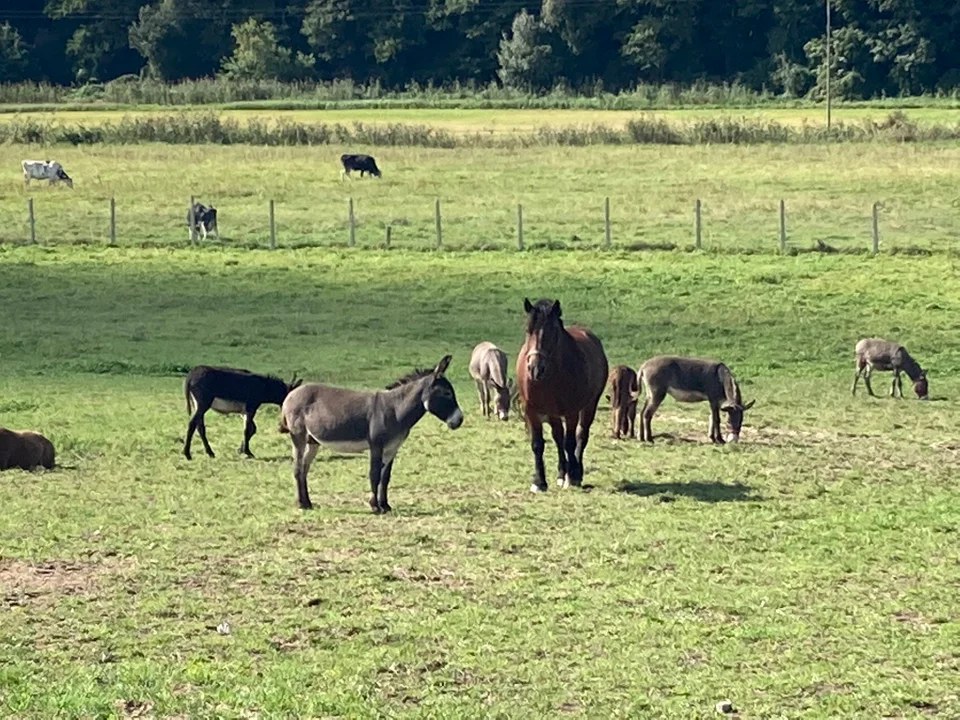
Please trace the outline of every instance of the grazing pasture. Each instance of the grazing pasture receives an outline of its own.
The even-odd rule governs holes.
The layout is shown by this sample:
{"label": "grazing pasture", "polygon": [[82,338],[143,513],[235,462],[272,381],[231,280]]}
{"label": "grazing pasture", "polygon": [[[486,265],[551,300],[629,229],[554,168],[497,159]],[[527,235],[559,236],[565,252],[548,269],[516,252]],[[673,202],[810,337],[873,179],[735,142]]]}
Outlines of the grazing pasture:
{"label": "grazing pasture", "polygon": [[[431,249],[435,243],[434,201],[440,199],[444,247],[464,249],[516,248],[517,203],[523,204],[524,241],[527,247],[597,248],[604,240],[604,199],[609,196],[613,247],[690,246],[694,243],[694,201],[702,199],[703,249],[722,252],[776,252],[778,245],[778,203],[785,200],[787,249],[809,250],[819,241],[836,250],[868,251],[871,241],[871,209],[879,201],[880,249],[954,252],[960,219],[960,147],[956,144],[869,144],[778,146],[642,146],[540,147],[514,150],[332,147],[170,146],[166,145],[53,147],[42,150],[69,168],[75,189],[24,187],[19,162],[41,151],[30,145],[0,145],[0,242],[22,242],[29,238],[26,198],[34,198],[37,240],[47,244],[108,242],[110,197],[116,197],[117,242],[122,245],[185,245],[185,220],[189,196],[217,208],[219,232],[225,245],[266,245],[269,241],[268,203],[273,198],[279,246],[347,244],[348,198],[353,198],[357,245],[367,247],[384,244],[386,226],[390,224],[392,246]],[[384,176],[340,182],[342,153],[371,152]]]}
{"label": "grazing pasture", "polygon": [[[0,425],[35,428],[53,440],[61,468],[37,474],[12,471],[0,474],[0,715],[11,717],[147,716],[706,717],[727,697],[744,717],[960,716],[960,571],[957,410],[960,399],[960,297],[951,258],[567,252],[395,253],[314,248],[273,252],[214,248],[15,247],[0,244],[0,299],[5,325],[0,351]],[[530,450],[520,422],[481,418],[466,367],[475,342],[491,339],[513,358],[524,335],[523,297],[561,297],[565,321],[585,323],[601,337],[610,362],[632,364],[659,353],[710,355],[730,365],[748,398],[756,398],[737,446],[715,447],[706,442],[705,406],[663,403],[654,446],[608,439],[609,409],[603,400],[586,459],[584,490],[532,494]],[[454,356],[448,372],[467,416],[459,431],[426,421],[405,442],[392,485],[402,499],[389,516],[372,516],[367,506],[366,459],[320,452],[311,470],[313,512],[296,508],[289,440],[275,431],[278,412],[267,406],[258,414],[257,459],[241,459],[234,451],[241,420],[209,415],[216,458],[183,459],[183,371],[202,361],[357,388],[377,388],[448,353]],[[899,339],[929,367],[930,402],[850,396],[854,342],[867,334]],[[156,162],[157,206],[178,194],[166,148],[107,150]],[[445,179],[413,166],[412,155],[395,155],[382,183],[389,198],[394,173],[421,187]],[[99,155],[69,151],[79,198],[95,199],[117,180],[92,191],[82,179]],[[288,193],[324,204],[327,179],[300,183],[282,178]],[[493,187],[495,161],[466,155],[480,190]],[[225,190],[213,156],[190,175]],[[231,172],[239,188],[253,187],[253,169],[243,164]],[[172,208],[169,232],[183,236],[180,206]],[[954,150],[897,148],[919,159]],[[249,150],[246,158],[278,163],[275,151]],[[334,155],[328,184],[338,182]],[[5,203],[17,190],[4,183]]]}

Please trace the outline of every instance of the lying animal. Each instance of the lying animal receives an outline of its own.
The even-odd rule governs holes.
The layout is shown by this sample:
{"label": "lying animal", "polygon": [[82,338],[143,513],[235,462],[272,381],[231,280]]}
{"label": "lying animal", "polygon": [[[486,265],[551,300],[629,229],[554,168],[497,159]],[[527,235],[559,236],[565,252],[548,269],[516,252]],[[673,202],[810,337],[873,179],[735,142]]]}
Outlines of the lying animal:
{"label": "lying animal", "polygon": [[0,428],[0,471],[8,469],[17,468],[28,470],[38,467],[53,468],[55,463],[55,452],[52,443],[44,436],[31,431],[23,431],[19,432]]}

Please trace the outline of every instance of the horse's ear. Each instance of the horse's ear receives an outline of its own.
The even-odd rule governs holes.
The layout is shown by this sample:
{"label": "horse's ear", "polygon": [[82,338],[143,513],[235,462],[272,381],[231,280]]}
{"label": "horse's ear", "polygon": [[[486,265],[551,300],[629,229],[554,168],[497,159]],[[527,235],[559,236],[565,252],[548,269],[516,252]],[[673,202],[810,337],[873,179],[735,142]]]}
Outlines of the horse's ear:
{"label": "horse's ear", "polygon": [[551,314],[558,318],[562,317],[561,316],[561,307],[559,299],[555,300],[551,308]]}
{"label": "horse's ear", "polygon": [[528,298],[524,298],[524,308],[525,312],[529,314],[533,309],[533,305],[530,302]]}
{"label": "horse's ear", "polygon": [[749,402],[742,407],[743,411],[749,410],[755,404],[756,400],[754,399]]}
{"label": "horse's ear", "polygon": [[450,355],[445,355],[440,361],[434,370],[434,375],[439,376],[443,375],[450,363],[452,356]]}

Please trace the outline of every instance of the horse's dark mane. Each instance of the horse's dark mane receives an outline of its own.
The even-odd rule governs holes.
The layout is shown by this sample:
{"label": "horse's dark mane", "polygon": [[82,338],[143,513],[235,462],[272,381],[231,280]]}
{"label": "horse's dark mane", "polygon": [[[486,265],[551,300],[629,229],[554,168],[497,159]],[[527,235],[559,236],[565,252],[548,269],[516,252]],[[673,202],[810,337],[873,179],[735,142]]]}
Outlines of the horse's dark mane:
{"label": "horse's dark mane", "polygon": [[433,368],[417,368],[391,383],[386,386],[386,389],[390,390],[415,381],[433,373]]}
{"label": "horse's dark mane", "polygon": [[534,303],[532,309],[527,315],[526,328],[527,335],[532,333],[543,327],[548,318],[553,307],[554,301],[547,299],[540,299]]}

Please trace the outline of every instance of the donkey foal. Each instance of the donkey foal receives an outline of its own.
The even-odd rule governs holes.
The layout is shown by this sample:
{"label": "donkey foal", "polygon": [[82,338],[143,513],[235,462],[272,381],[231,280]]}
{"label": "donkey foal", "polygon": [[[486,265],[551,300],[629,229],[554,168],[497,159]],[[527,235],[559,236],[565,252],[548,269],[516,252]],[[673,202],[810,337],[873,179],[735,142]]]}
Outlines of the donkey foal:
{"label": "donkey foal", "polygon": [[612,426],[611,437],[615,439],[622,437],[633,437],[635,429],[635,421],[637,409],[638,383],[638,377],[634,370],[624,365],[617,365],[612,370],[609,377],[610,391],[609,400],[611,404]]}

